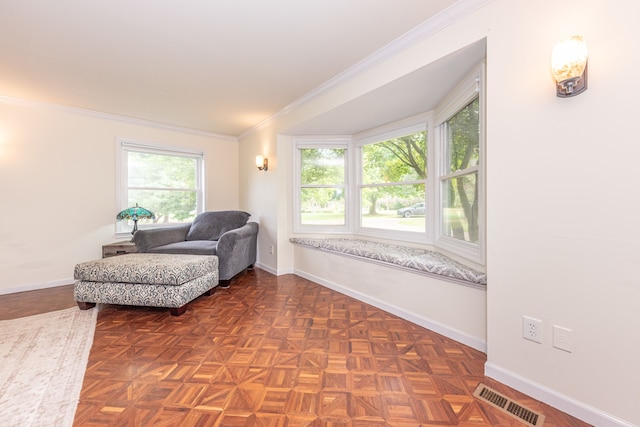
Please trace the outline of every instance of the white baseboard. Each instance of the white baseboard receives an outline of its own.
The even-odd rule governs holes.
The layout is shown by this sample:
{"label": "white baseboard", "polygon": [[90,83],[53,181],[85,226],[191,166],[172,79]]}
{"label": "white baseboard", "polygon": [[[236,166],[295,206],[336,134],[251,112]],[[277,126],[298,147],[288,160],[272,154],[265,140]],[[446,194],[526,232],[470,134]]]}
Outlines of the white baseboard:
{"label": "white baseboard", "polygon": [[253,265],[258,268],[262,270],[264,270],[272,274],[276,275],[276,270],[269,266],[263,264],[259,262],[257,262]]}
{"label": "white baseboard", "polygon": [[549,388],[490,363],[486,361],[485,366],[485,375],[490,377],[531,397],[547,404],[592,425],[600,427],[638,427],[633,424],[611,415],[591,406],[578,401]]}
{"label": "white baseboard", "polygon": [[274,275],[279,276],[286,274],[294,274],[294,270],[292,269],[281,269],[277,270],[270,266],[265,265],[259,262],[256,262],[255,266],[270,273]]}
{"label": "white baseboard", "polygon": [[63,279],[49,282],[30,284],[26,284],[15,287],[9,288],[0,289],[0,295],[9,294],[34,290],[50,288],[60,286],[72,284],[74,283],[74,279],[70,278]]}
{"label": "white baseboard", "polygon": [[371,296],[353,290],[308,273],[296,269],[293,273],[298,275],[321,285],[369,304],[430,330],[463,344],[485,353],[487,349],[486,342],[443,324],[418,315],[414,313],[371,297]]}

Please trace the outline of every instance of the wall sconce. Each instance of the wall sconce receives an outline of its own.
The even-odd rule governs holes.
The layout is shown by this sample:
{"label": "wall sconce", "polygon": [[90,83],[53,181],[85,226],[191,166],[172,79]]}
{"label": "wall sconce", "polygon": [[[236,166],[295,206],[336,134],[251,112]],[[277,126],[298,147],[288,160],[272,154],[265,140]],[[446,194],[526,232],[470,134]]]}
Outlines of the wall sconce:
{"label": "wall sconce", "polygon": [[255,160],[257,168],[262,171],[262,170],[267,171],[268,169],[268,159],[260,155],[258,155]]}
{"label": "wall sconce", "polygon": [[552,54],[551,63],[552,73],[557,83],[556,89],[558,97],[569,97],[577,95],[583,92],[587,89],[587,63],[588,55],[587,48],[582,36],[574,36],[554,46]]}

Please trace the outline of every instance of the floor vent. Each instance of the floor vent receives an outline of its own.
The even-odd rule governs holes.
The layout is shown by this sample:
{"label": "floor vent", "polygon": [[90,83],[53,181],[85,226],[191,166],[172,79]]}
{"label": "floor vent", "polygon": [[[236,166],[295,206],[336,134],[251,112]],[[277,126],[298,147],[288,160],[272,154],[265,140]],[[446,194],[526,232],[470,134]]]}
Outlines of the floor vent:
{"label": "floor vent", "polygon": [[474,396],[508,414],[533,427],[539,427],[543,426],[544,419],[544,415],[531,410],[522,406],[508,398],[493,390],[483,384],[479,384],[474,393]]}

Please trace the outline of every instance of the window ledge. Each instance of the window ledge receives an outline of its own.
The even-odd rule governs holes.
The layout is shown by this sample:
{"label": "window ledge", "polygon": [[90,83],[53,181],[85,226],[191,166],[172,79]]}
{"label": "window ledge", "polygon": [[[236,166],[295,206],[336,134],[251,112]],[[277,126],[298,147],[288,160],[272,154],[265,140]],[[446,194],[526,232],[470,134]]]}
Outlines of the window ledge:
{"label": "window ledge", "polygon": [[359,258],[377,263],[437,277],[444,280],[485,289],[487,284],[487,275],[462,264],[440,253],[418,248],[358,239],[330,238],[290,238],[290,242],[299,245],[352,257]]}

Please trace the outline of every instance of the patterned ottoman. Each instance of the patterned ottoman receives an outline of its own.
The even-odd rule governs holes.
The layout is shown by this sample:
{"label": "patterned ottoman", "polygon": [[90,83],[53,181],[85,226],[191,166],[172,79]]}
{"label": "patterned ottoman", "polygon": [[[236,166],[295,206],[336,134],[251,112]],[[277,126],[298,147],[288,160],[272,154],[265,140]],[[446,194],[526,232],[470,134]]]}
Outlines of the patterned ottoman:
{"label": "patterned ottoman", "polygon": [[96,303],[161,307],[169,307],[172,315],[177,316],[185,313],[187,303],[202,295],[211,295],[212,291],[218,284],[218,256],[159,254],[144,254],[129,254],[76,264],[74,272],[74,297],[80,309],[85,310],[94,307]]}

